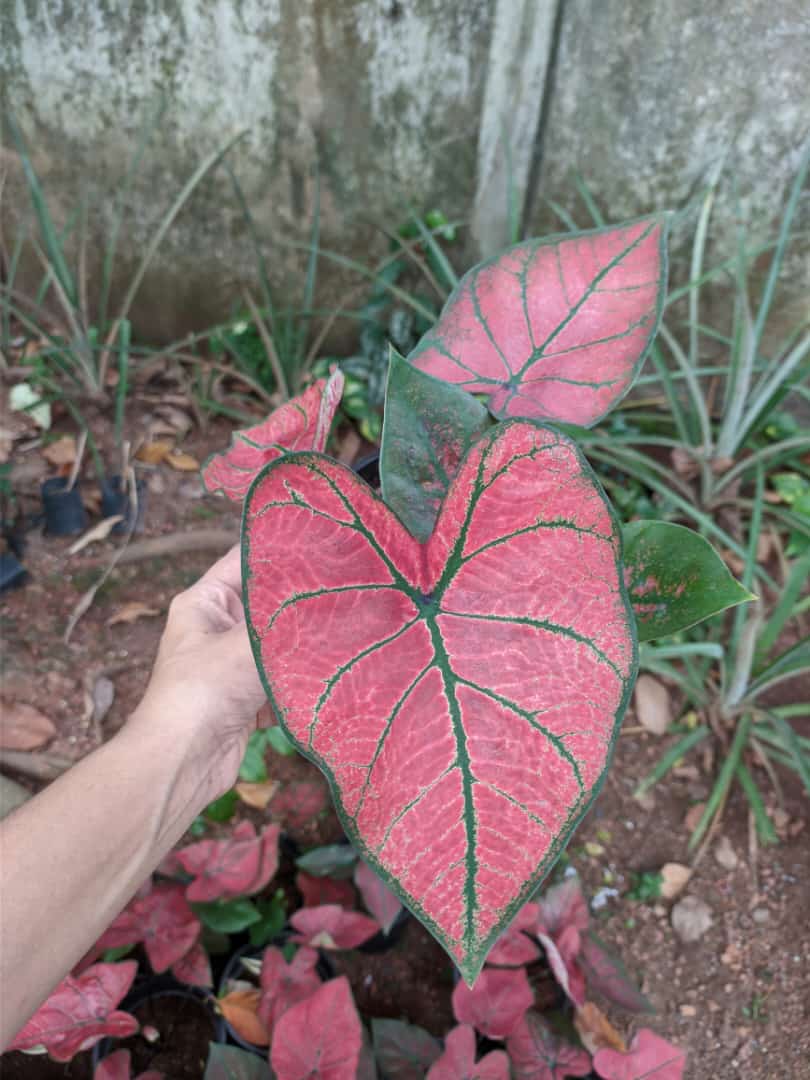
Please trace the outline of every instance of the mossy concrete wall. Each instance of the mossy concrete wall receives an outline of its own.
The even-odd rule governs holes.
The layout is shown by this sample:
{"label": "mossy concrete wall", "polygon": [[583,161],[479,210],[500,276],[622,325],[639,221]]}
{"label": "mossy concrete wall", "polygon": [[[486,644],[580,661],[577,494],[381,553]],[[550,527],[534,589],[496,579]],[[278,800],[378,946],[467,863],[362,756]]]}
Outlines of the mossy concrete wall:
{"label": "mossy concrete wall", "polygon": [[[313,202],[315,166],[321,178],[322,244],[363,260],[387,250],[382,227],[393,228],[411,205],[471,221],[469,252],[496,246],[506,234],[509,205],[526,205],[526,226],[537,231],[549,227],[545,196],[572,208],[570,168],[581,169],[610,218],[683,203],[727,148],[743,210],[768,225],[784,196],[810,123],[810,19],[805,0],[718,0],[710,5],[694,0],[437,0],[0,0],[0,82],[4,107],[17,116],[58,217],[64,221],[85,200],[98,238],[108,231],[140,126],[161,95],[167,106],[126,199],[121,271],[134,264],[184,181],[204,157],[243,129],[248,134],[227,156],[265,240],[273,277],[292,302],[300,292],[305,256],[292,245],[306,240]],[[165,242],[138,300],[137,319],[141,332],[166,339],[224,316],[256,269],[248,232],[224,168],[201,184]],[[7,238],[27,206],[17,161],[4,130],[2,163],[8,169],[3,218]],[[339,295],[339,270],[322,263],[323,303]],[[718,243],[728,245],[734,213],[732,199],[724,199],[719,220]]]}

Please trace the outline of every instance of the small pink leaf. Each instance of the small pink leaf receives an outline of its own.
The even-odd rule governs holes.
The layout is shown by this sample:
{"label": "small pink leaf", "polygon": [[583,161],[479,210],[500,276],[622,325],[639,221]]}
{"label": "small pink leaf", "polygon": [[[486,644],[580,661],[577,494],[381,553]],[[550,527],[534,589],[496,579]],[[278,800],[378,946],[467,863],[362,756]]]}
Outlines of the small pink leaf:
{"label": "small pink leaf", "polygon": [[661,217],[650,218],[561,238],[527,241],[470,270],[450,297],[437,324],[425,336],[408,358],[419,369],[474,393],[488,394],[490,410],[497,416],[553,420],[589,427],[607,413],[630,388],[656,333],[664,298],[666,267],[665,228]]}
{"label": "small pink leaf", "polygon": [[99,940],[96,947],[100,951],[143,942],[150,962],[155,972],[163,972],[183,958],[198,940],[201,926],[185,898],[183,885],[176,883],[157,884],[145,895],[136,897],[115,920]]}
{"label": "small pink leaf", "polygon": [[318,955],[316,950],[305,947],[299,948],[288,964],[281,950],[271,946],[264,952],[261,969],[261,996],[257,1013],[260,1020],[271,1036],[279,1019],[289,1008],[311,996],[321,986],[321,980],[316,970]]}
{"label": "small pink leaf", "polygon": [[362,1044],[362,1028],[354,1003],[348,981],[344,975],[322,985],[312,996],[288,1009],[277,1021],[270,1056],[270,1062],[278,1080],[355,1080]]}
{"label": "small pink leaf", "polygon": [[374,871],[362,860],[358,860],[354,874],[354,881],[361,894],[366,908],[377,920],[387,935],[402,909],[402,905],[397,898]]}
{"label": "small pink leaf", "polygon": [[573,926],[582,933],[588,929],[589,923],[588,906],[582,893],[579,878],[573,874],[559,884],[547,889],[538,903],[538,929],[547,936],[555,937],[569,925]]}
{"label": "small pink leaf", "polygon": [[203,946],[198,941],[183,957],[172,965],[171,970],[173,976],[180,982],[190,985],[208,988],[214,986],[209,958]]}
{"label": "small pink leaf", "polygon": [[594,1058],[594,1067],[602,1080],[681,1080],[685,1068],[686,1054],[649,1029],[640,1029],[631,1043],[627,1053],[605,1048],[598,1051]]}
{"label": "small pink leaf", "polygon": [[524,905],[517,914],[509,927],[501,936],[490,951],[486,959],[487,964],[496,966],[515,967],[530,963],[540,955],[538,946],[531,936],[535,933],[539,910],[539,905],[531,902]]}
{"label": "small pink leaf", "polygon": [[509,1080],[510,1073],[508,1055],[502,1051],[492,1051],[476,1063],[475,1058],[476,1041],[474,1029],[466,1024],[452,1029],[445,1037],[445,1050],[441,1057],[432,1065],[427,1074],[427,1080]]}
{"label": "small pink leaf", "polygon": [[226,840],[204,840],[181,849],[176,854],[177,861],[194,879],[186,888],[186,898],[193,902],[208,902],[221,899],[234,899],[260,892],[275,875],[278,865],[278,842],[281,828],[275,824],[266,826],[258,837],[252,822],[242,821]]}
{"label": "small pink leaf", "polygon": [[310,450],[322,452],[325,448],[333,418],[342,395],[344,378],[340,371],[336,370],[327,378],[319,379],[299,396],[283,404],[258,426],[234,432],[228,449],[213,454],[205,463],[202,469],[203,484],[210,494],[222,493],[235,502],[242,501],[255,477],[267,463],[281,456],[287,451]]}
{"label": "small pink leaf", "polygon": [[69,976],[63,980],[18,1033],[6,1049],[11,1050],[29,1050],[43,1045],[54,1061],[66,1062],[82,1050],[90,1048],[105,1036],[125,1038],[139,1030],[137,1020],[130,1014],[114,1009],[130,989],[137,970],[136,961],[125,961],[120,963],[93,965],[76,978]]}
{"label": "small pink leaf", "polygon": [[307,824],[329,806],[328,791],[322,780],[299,781],[284,787],[271,801],[270,808],[274,816],[280,819],[293,828],[299,828]]}
{"label": "small pink leaf", "polygon": [[300,909],[290,919],[291,926],[297,931],[290,940],[298,943],[324,949],[352,949],[362,944],[379,932],[381,926],[373,919],[360,913],[347,911],[337,905],[328,905]]}
{"label": "small pink leaf", "polygon": [[328,877],[317,877],[301,871],[296,875],[295,883],[302,895],[305,907],[315,907],[323,905],[334,904],[350,909],[354,907],[356,896],[354,888],[350,881],[338,880]]}
{"label": "small pink leaf", "polygon": [[[104,1058],[95,1069],[93,1080],[133,1080],[131,1076],[131,1056],[129,1050],[119,1050]],[[165,1080],[161,1071],[149,1070],[138,1075],[134,1080]]]}
{"label": "small pink leaf", "polygon": [[514,1080],[565,1080],[569,1077],[585,1077],[591,1072],[591,1059],[588,1053],[561,1040],[554,1034],[540,1015],[530,1010],[522,1018],[506,1042],[507,1050],[512,1066]]}
{"label": "small pink leaf", "polygon": [[453,1012],[459,1023],[472,1025],[483,1035],[497,1040],[508,1036],[525,1012],[531,1007],[534,998],[525,969],[485,969],[478,977],[472,989],[462,982],[455,987],[452,997]]}
{"label": "small pink leaf", "polygon": [[538,939],[545,949],[547,960],[557,981],[566,994],[575,1005],[580,1006],[585,1002],[585,980],[584,975],[577,961],[581,948],[581,935],[574,925],[569,925],[553,939],[539,932]]}
{"label": "small pink leaf", "polygon": [[636,671],[635,625],[621,578],[618,526],[586,463],[570,439],[538,424],[511,421],[492,428],[469,450],[449,488],[433,533],[424,545],[413,538],[383,502],[348,469],[320,455],[301,454],[271,463],[251,489],[244,516],[245,606],[253,651],[277,716],[296,746],[328,775],[344,828],[359,853],[443,944],[469,983],[475,979],[490,948],[554,862],[600,785]]}

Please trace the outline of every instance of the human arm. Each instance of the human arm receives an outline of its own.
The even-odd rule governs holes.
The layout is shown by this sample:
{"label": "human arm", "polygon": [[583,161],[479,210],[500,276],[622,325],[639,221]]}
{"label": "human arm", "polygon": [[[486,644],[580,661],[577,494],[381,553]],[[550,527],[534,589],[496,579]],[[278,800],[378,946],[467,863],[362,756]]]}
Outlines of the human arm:
{"label": "human arm", "polygon": [[0,824],[0,854],[3,878],[0,893],[0,1048],[6,1045],[51,991],[101,935],[204,807],[234,784],[248,738],[265,698],[250,650],[241,604],[239,552],[235,548],[188,590],[173,600],[150,682],[142,702],[120,732]]}

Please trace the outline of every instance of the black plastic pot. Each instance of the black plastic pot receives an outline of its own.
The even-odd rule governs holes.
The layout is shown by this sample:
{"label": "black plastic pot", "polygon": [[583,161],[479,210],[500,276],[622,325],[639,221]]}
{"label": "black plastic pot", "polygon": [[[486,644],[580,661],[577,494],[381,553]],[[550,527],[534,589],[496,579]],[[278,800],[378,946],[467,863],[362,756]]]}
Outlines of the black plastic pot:
{"label": "black plastic pot", "polygon": [[77,485],[68,488],[65,478],[56,477],[45,480],[41,486],[41,495],[45,519],[45,532],[51,535],[64,536],[83,532],[87,522],[86,512],[81,500],[81,495]]}
{"label": "black plastic pot", "polygon": [[137,507],[133,506],[121,474],[117,474],[106,478],[100,483],[101,497],[101,512],[103,519],[120,514],[123,519],[110,530],[115,534],[128,533],[132,527],[134,532],[142,532],[145,509],[146,485],[141,479],[136,480]]}
{"label": "black plastic pot", "polygon": [[0,592],[19,586],[24,582],[27,576],[27,572],[15,554],[8,552],[0,553]]}
{"label": "black plastic pot", "polygon": [[[119,1007],[124,1012],[133,1012],[150,1002],[171,997],[184,1000],[202,1008],[206,1011],[212,1023],[215,1043],[226,1043],[226,1025],[224,1019],[217,1013],[212,1004],[212,992],[181,983],[169,975],[148,977],[137,982]],[[121,1041],[107,1038],[102,1040],[93,1047],[92,1062],[94,1070],[103,1059],[121,1047]]]}

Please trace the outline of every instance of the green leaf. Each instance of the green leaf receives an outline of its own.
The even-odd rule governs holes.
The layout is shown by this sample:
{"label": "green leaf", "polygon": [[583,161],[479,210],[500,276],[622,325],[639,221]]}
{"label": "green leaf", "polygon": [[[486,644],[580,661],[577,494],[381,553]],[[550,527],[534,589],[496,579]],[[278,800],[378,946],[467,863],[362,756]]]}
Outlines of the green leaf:
{"label": "green leaf", "polygon": [[265,730],[266,743],[273,751],[283,756],[291,756],[297,752],[294,746],[284,733],[280,726],[274,726]]}
{"label": "green leaf", "polygon": [[312,849],[301,856],[296,861],[297,867],[313,876],[320,877],[346,878],[350,877],[358,857],[357,852],[350,844],[333,844]]}
{"label": "green leaf", "polygon": [[380,458],[380,475],[383,498],[417,540],[426,541],[432,532],[442,501],[462,459],[467,451],[492,424],[488,411],[476,398],[460,388],[437,379],[413,367],[391,348]]}
{"label": "green leaf", "polygon": [[228,901],[218,901],[207,903],[197,903],[191,905],[198,917],[205,926],[220,933],[237,933],[260,921],[261,915],[255,904],[246,899],[239,898]]}
{"label": "green leaf", "polygon": [[134,943],[105,950],[101,957],[101,962],[106,963],[113,963],[122,959],[132,952],[135,947]]}
{"label": "green leaf", "polygon": [[263,947],[279,935],[286,922],[286,907],[283,890],[278,890],[270,900],[260,899],[253,901],[260,914],[260,920],[252,924],[249,928],[250,943],[255,947]]}
{"label": "green leaf", "polygon": [[213,1042],[209,1044],[209,1052],[203,1080],[272,1080],[273,1074],[269,1064],[264,1059],[249,1051]]}
{"label": "green leaf", "polygon": [[236,792],[232,790],[225,793],[216,800],[208,805],[203,812],[204,817],[210,821],[221,822],[226,822],[232,818],[235,811],[238,800]]}
{"label": "green leaf", "polygon": [[265,731],[258,730],[251,733],[239,771],[240,780],[251,783],[261,783],[269,779],[264,758],[264,752],[267,740]]}
{"label": "green leaf", "polygon": [[730,607],[757,598],[735,580],[717,553],[703,537],[686,527],[659,521],[640,521],[631,523],[623,529],[625,580],[637,620],[639,640],[644,641],[674,634]]}

